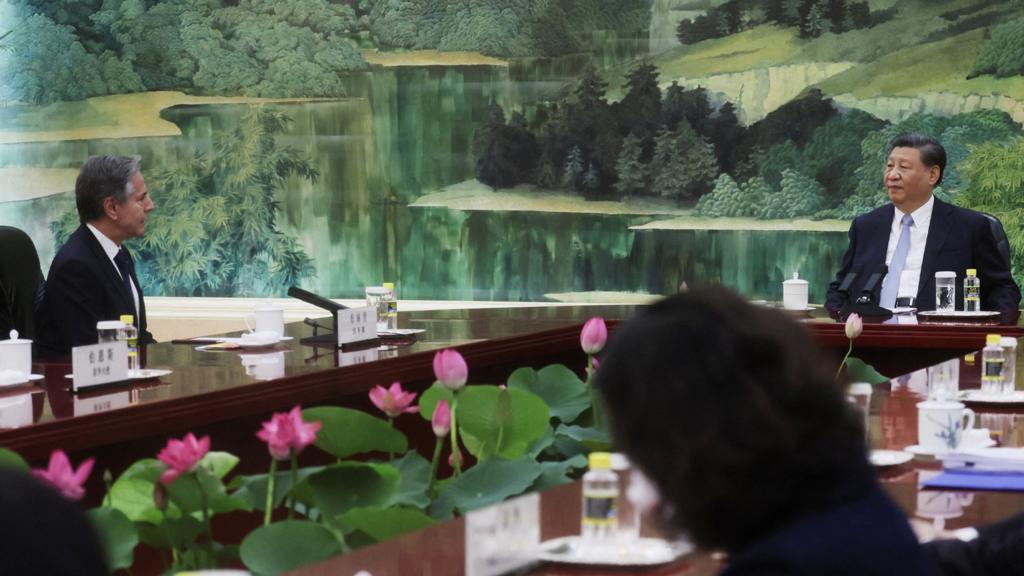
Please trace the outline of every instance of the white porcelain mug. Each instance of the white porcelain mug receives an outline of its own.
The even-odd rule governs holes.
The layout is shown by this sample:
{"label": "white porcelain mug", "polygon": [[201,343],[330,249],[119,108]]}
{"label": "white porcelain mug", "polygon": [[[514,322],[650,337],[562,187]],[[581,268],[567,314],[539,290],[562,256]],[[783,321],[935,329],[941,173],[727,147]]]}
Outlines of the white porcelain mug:
{"label": "white porcelain mug", "polygon": [[809,286],[807,281],[799,278],[797,273],[794,273],[792,278],[783,282],[783,308],[790,310],[798,310],[802,311],[808,309],[808,294]]}
{"label": "white porcelain mug", "polygon": [[268,302],[264,305],[254,310],[253,314],[246,318],[246,325],[251,331],[260,332],[274,332],[279,338],[283,336],[284,330],[284,310]]}
{"label": "white porcelain mug", "polygon": [[18,334],[17,330],[10,330],[10,339],[6,340],[0,340],[0,370],[9,370],[23,374],[27,377],[31,373],[32,355],[32,340],[18,338]]}
{"label": "white porcelain mug", "polygon": [[918,434],[920,447],[929,452],[936,453],[941,453],[954,450],[959,446],[965,434],[965,430],[973,429],[975,420],[975,413],[960,402],[938,401],[929,400],[917,404],[918,412]]}

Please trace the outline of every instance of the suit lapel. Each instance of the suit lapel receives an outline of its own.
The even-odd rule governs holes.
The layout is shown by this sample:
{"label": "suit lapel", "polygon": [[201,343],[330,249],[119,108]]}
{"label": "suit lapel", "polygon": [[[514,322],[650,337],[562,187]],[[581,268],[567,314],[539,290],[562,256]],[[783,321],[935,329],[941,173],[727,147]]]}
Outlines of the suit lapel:
{"label": "suit lapel", "polygon": [[114,292],[120,296],[122,300],[122,304],[128,307],[124,309],[130,310],[134,309],[134,300],[131,294],[127,293],[120,274],[115,265],[107,255],[93,233],[83,224],[76,233],[81,233],[85,244],[93,254],[97,261],[98,267],[108,282],[113,288]]}
{"label": "suit lapel", "polygon": [[921,302],[926,290],[927,280],[934,276],[936,259],[942,248],[948,236],[951,226],[952,207],[935,197],[931,220],[927,237],[918,286],[917,300]]}
{"label": "suit lapel", "polygon": [[868,269],[864,270],[863,273],[865,279],[869,276],[883,267],[885,262],[894,214],[895,209],[892,204],[886,204],[883,209],[879,211],[879,215],[872,223],[874,229],[870,231],[870,237],[883,239],[883,241],[876,244],[876,252],[871,256]]}

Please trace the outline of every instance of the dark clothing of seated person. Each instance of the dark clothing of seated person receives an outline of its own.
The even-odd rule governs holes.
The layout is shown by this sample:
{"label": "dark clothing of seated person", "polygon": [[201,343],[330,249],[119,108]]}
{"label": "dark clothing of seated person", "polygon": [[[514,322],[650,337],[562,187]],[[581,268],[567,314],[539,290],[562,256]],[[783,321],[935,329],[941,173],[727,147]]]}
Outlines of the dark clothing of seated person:
{"label": "dark clothing of seated person", "polygon": [[23,576],[105,576],[110,574],[98,534],[81,508],[27,473],[0,466],[0,538],[0,574]]}
{"label": "dark clothing of seated person", "polygon": [[147,331],[144,295],[135,272],[134,260],[123,242],[144,235],[148,213],[154,208],[136,157],[96,156],[89,159],[80,171],[75,188],[76,204],[81,224],[55,255],[45,282],[43,296],[37,308],[37,347],[42,355],[67,354],[72,347],[97,343],[97,321],[118,320],[122,315],[131,314],[139,331],[139,345],[153,342],[152,335]]}
{"label": "dark clothing of seated person", "polygon": [[848,233],[849,244],[837,276],[827,289],[826,308],[838,312],[848,300],[838,288],[850,272],[858,274],[849,289],[849,300],[859,298],[871,274],[886,269],[885,277],[873,295],[877,304],[890,309],[900,306],[913,306],[922,311],[934,310],[936,306],[935,272],[950,271],[956,274],[954,306],[962,310],[964,277],[967,269],[976,268],[981,287],[981,310],[1011,312],[1019,309],[1021,295],[1006,261],[1000,253],[989,219],[983,214],[943,202],[933,195],[934,188],[940,184],[946,163],[946,152],[938,141],[920,134],[902,134],[892,139],[883,181],[891,203],[854,218]]}
{"label": "dark clothing of seated person", "polygon": [[936,566],[918,542],[904,514],[881,489],[868,462],[861,414],[846,398],[845,384],[835,381],[835,366],[803,327],[780,311],[752,305],[725,288],[711,287],[671,296],[641,311],[613,334],[595,377],[608,414],[614,441],[661,495],[657,513],[665,530],[687,536],[702,550],[727,552],[725,575],[847,575],[936,574]]}

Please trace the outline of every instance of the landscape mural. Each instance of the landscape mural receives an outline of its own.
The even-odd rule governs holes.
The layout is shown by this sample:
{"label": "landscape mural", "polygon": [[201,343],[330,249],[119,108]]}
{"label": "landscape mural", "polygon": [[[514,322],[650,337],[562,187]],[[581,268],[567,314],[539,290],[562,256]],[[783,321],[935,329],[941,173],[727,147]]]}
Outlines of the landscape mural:
{"label": "landscape mural", "polygon": [[1000,216],[1011,239],[1015,276],[1024,278],[1024,2],[972,0],[351,0],[4,0],[0,13],[0,224],[19,226],[33,236],[45,271],[55,250],[77,224],[72,190],[78,167],[92,153],[139,154],[156,205],[143,236],[132,245],[147,294],[174,296],[281,296],[293,284],[336,298],[361,297],[364,286],[395,280],[401,299],[627,301],[719,281],[753,298],[780,300],[782,281],[796,272],[811,282],[811,301],[820,302],[845,248],[849,219],[887,201],[880,180],[889,138],[904,130],[922,131],[941,139],[951,156],[940,197]]}

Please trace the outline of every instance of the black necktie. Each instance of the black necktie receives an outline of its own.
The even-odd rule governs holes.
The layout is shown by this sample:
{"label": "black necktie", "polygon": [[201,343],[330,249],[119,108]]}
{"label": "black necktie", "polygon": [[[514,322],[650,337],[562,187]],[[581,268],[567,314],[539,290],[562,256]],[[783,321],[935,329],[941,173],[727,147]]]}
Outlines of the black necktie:
{"label": "black necktie", "polygon": [[122,247],[115,256],[114,261],[120,273],[124,287],[132,304],[132,310],[135,310],[134,298],[130,278],[131,278],[130,271],[132,266],[131,262],[131,258],[126,248]]}

